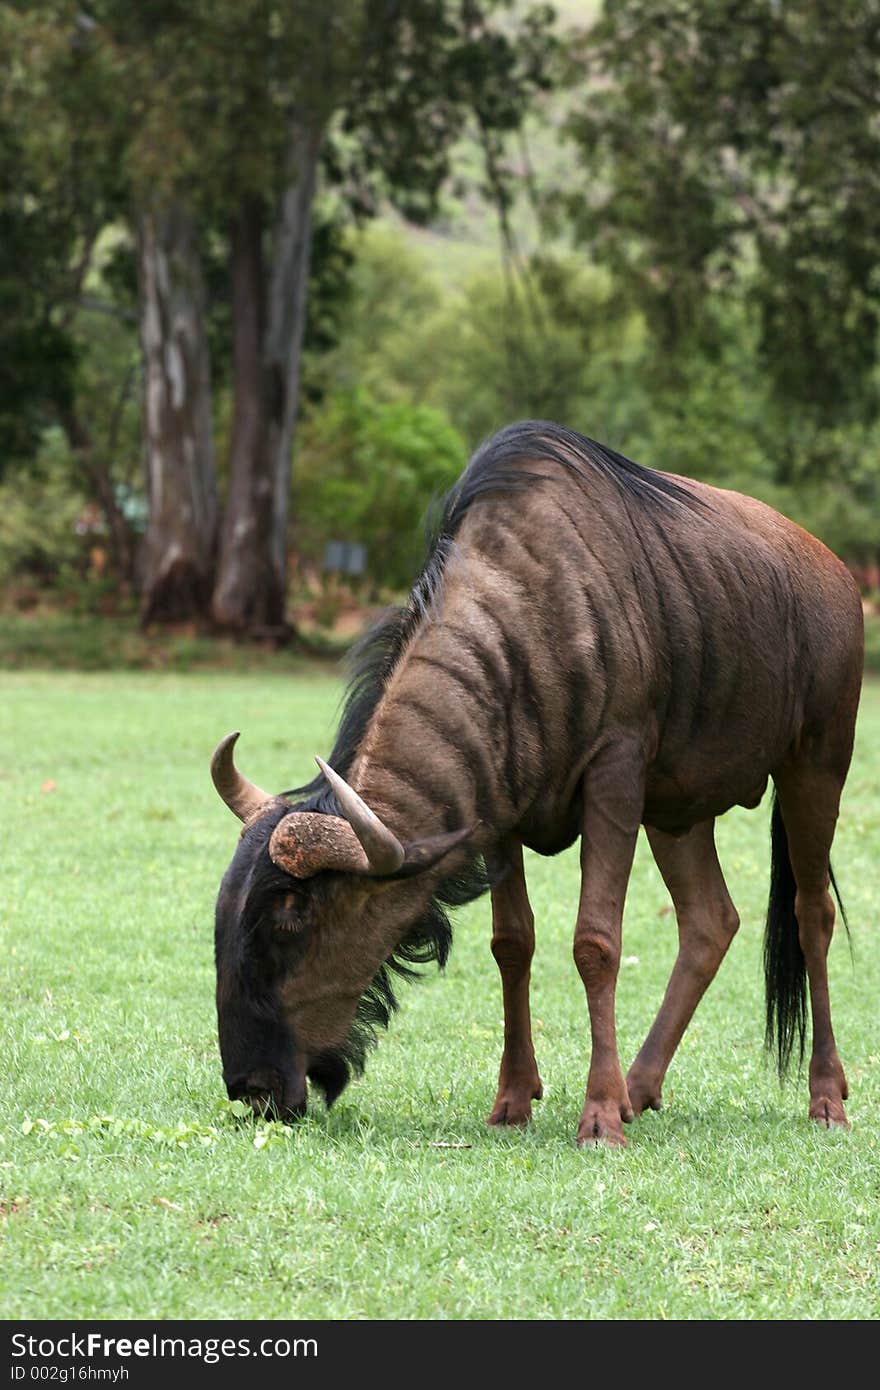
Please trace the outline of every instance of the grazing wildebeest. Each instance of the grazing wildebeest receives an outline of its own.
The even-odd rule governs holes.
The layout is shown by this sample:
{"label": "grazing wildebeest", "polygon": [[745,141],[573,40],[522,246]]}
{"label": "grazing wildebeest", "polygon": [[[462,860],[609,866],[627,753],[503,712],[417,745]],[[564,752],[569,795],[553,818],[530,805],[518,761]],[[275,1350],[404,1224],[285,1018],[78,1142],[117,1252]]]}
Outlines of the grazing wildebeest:
{"label": "grazing wildebeest", "polygon": [[[415,962],[446,959],[451,937],[445,909],[492,887],[492,949],[501,974],[505,1020],[500,1079],[490,1124],[523,1124],[541,1090],[530,1032],[529,979],[535,932],[523,874],[522,845],[552,856],[581,836],[581,888],[573,955],[586,990],[593,1050],[577,1141],[624,1144],[623,1125],[647,1107],[658,1108],[669,1062],[739,923],[714,851],[713,819],[734,805],[756,806],[773,777],[771,889],[765,943],[768,1039],[784,1072],[796,1041],[803,1053],[808,980],[812,1017],[810,1116],[826,1125],[844,1125],[847,1086],[832,1030],[825,962],[834,924],[830,848],[852,745],[862,666],[862,610],[856,586],[844,566],[817,540],[757,500],[639,466],[570,430],[542,421],[511,425],[480,448],[448,499],[434,548],[406,606],[378,626],[362,647],[329,766],[298,792],[271,797],[242,776],[233,763],[234,733],[220,742],[211,765],[217,791],[245,825],[219,893],[216,920],[217,1007],[224,1077],[230,1096],[287,1117],[303,1111],[308,1076],[332,1103],[395,1004],[391,979]],[[642,823],[678,914],[679,952],[660,1011],[626,1078],[619,1065],[614,1010],[624,899],[638,831]]]}

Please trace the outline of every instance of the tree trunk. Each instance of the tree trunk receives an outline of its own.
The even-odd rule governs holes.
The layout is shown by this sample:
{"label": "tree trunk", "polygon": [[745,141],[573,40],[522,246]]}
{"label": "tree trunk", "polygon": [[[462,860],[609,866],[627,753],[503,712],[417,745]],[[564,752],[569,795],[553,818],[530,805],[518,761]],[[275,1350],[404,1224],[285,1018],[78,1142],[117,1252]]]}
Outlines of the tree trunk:
{"label": "tree trunk", "polygon": [[145,379],[145,429],[150,513],[146,541],[141,623],[201,621],[207,620],[216,550],[217,504],[212,434],[209,358],[204,328],[204,292],[193,221],[179,201],[172,201],[166,207],[142,209],[138,223],[141,337]]}
{"label": "tree trunk", "polygon": [[304,331],[316,171],[323,130],[298,127],[293,131],[289,147],[286,184],[277,208],[270,270],[266,276],[262,248],[265,218],[263,202],[251,196],[242,202],[232,235],[234,413],[227,503],[221,537],[217,579],[211,613],[218,627],[251,636],[288,634],[286,616],[288,504],[292,445],[298,400],[301,350]]}
{"label": "tree trunk", "polygon": [[108,535],[109,548],[113,570],[127,591],[134,587],[136,576],[136,538],[119,505],[109,467],[95,446],[88,429],[73,405],[59,406],[58,417],[65,432],[82,481],[92,499],[103,512]]}

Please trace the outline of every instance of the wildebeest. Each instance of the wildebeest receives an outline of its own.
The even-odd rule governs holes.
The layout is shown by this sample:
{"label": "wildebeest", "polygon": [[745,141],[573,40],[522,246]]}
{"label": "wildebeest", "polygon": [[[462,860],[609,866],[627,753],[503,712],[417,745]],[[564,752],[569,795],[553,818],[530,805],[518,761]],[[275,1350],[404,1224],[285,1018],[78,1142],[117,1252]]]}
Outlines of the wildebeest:
{"label": "wildebeest", "polygon": [[[578,1142],[624,1143],[623,1124],[659,1101],[669,1062],[739,923],[714,850],[713,819],[736,804],[754,808],[773,777],[771,889],[765,940],[766,1035],[784,1072],[795,1044],[804,1051],[807,981],[812,1015],[809,1115],[827,1126],[844,1125],[847,1085],[832,1030],[825,962],[834,924],[830,849],[852,746],[862,667],[862,610],[856,586],[845,567],[815,538],[755,499],[647,468],[556,424],[532,420],[502,430],[478,451],[448,498],[430,557],[405,606],[385,619],[362,645],[333,751],[319,778],[296,792],[270,796],[243,777],[233,762],[234,733],[221,741],[212,761],[214,785],[245,826],[219,893],[216,917],[217,1008],[224,1077],[230,1098],[245,1098],[255,1111],[291,1116],[305,1109],[307,1077],[333,1102],[394,1006],[393,977],[421,961],[446,959],[451,936],[445,909],[492,888],[492,951],[501,973],[505,1021],[499,1084],[489,1123],[524,1124],[541,1089],[530,1031],[529,980],[535,932],[523,872],[522,846],[553,856],[580,837],[581,887],[573,954],[587,993],[592,1049]],[[680,948],[659,1013],[626,1078],[621,1070],[614,1029],[624,896],[641,824],[676,908]]]}

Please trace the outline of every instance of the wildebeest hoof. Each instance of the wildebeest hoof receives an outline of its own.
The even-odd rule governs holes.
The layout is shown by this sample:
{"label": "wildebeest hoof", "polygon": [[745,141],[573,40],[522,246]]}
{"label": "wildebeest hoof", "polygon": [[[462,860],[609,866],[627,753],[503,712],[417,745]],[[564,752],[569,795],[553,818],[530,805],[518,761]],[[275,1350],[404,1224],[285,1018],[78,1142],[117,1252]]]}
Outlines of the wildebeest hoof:
{"label": "wildebeest hoof", "polygon": [[578,1147],[605,1145],[611,1147],[626,1147],[627,1141],[623,1132],[622,1121],[630,1121],[633,1117],[633,1111],[628,1107],[622,1107],[613,1102],[587,1102],[578,1128],[577,1141]]}
{"label": "wildebeest hoof", "polygon": [[505,1125],[523,1126],[529,1123],[532,1113],[531,1100],[542,1098],[543,1090],[540,1080],[534,1087],[528,1087],[523,1090],[506,1089],[499,1092],[492,1111],[486,1123],[493,1126]]}
{"label": "wildebeest hoof", "polygon": [[636,1117],[647,1109],[658,1111],[662,1109],[661,1087],[659,1083],[652,1082],[648,1077],[641,1078],[632,1070],[626,1078],[627,1089],[631,1107]]}
{"label": "wildebeest hoof", "polygon": [[487,1124],[493,1126],[525,1126],[531,1119],[531,1102],[518,1103],[505,1101],[496,1104],[487,1120]]}
{"label": "wildebeest hoof", "polygon": [[811,1100],[809,1115],[811,1119],[827,1129],[837,1128],[850,1129],[850,1123],[845,1113],[842,1101],[826,1096],[820,1096]]}

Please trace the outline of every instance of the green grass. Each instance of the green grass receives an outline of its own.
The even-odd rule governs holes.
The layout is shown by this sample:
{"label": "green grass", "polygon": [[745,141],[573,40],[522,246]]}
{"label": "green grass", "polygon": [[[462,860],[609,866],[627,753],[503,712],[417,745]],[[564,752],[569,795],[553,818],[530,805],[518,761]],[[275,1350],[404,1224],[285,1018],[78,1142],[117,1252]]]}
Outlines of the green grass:
{"label": "green grass", "polygon": [[[256,782],[274,789],[308,776],[312,753],[328,751],[338,686],[325,672],[303,666],[285,673],[9,673],[1,678],[0,773],[7,836],[0,877],[0,960],[5,1068],[0,1154],[0,1313],[3,1317],[631,1318],[875,1319],[880,1313],[880,1078],[880,926],[874,876],[880,845],[880,686],[867,685],[834,860],[853,929],[854,969],[841,933],[829,961],[836,1027],[851,1086],[852,1133],[825,1133],[809,1124],[804,1076],[780,1089],[762,1055],[761,920],[768,887],[767,809],[730,814],[719,826],[720,853],[744,926],[671,1066],[663,1111],[631,1126],[627,1152],[578,1151],[573,1143],[589,1060],[585,1005],[569,949],[577,897],[576,856],[527,863],[539,932],[533,985],[537,1051],[547,1093],[529,1133],[487,1131],[500,1051],[501,995],[488,947],[488,901],[461,912],[447,974],[405,991],[402,1011],[367,1068],[328,1115],[317,1105],[296,1129],[238,1124],[223,1100],[215,1035],[211,922],[214,893],[237,838],[237,824],[210,788],[206,762],[219,735],[241,727],[240,763]],[[628,900],[617,1009],[625,1065],[649,1027],[673,959],[675,928],[657,872],[641,845]]]}

